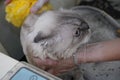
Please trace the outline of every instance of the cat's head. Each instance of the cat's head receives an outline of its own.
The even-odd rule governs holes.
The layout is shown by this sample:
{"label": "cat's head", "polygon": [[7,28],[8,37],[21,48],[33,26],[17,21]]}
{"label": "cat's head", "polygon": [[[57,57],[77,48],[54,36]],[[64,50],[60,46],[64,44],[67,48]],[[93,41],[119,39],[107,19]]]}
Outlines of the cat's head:
{"label": "cat's head", "polygon": [[75,51],[76,53],[77,48],[81,45],[87,42],[88,42],[90,35],[90,31],[89,26],[81,17],[76,11],[68,10],[60,10],[58,11],[50,11],[46,12],[37,18],[36,22],[34,24],[31,29],[32,29],[30,33],[32,38],[31,38],[34,44],[35,43],[40,45],[38,46],[42,46],[44,51],[45,50],[48,54],[47,55],[52,58],[54,57],[57,58],[65,58],[70,57]]}

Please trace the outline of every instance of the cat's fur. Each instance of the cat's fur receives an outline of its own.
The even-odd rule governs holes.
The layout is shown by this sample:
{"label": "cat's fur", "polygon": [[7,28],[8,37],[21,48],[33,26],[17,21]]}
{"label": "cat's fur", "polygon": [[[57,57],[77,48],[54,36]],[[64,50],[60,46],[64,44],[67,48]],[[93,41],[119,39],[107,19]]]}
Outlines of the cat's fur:
{"label": "cat's fur", "polygon": [[[83,11],[76,7],[77,8],[75,8],[68,10],[50,11],[44,13],[40,15],[35,15],[31,14],[25,21],[25,22],[22,27],[21,32],[21,41],[23,49],[24,52],[27,58],[30,63],[35,64],[31,59],[31,55],[32,56],[38,57],[42,59],[49,58],[56,60],[65,59],[73,55],[81,45],[88,43],[92,43],[102,41],[109,40],[117,38],[116,33],[117,32],[115,32],[117,28],[110,24],[113,24],[111,23],[102,18],[104,17],[99,14],[94,14],[94,11],[89,14],[89,11],[87,14],[83,9]],[[97,65],[95,64],[87,64],[87,66],[83,65],[85,67],[83,67],[85,71],[85,78],[86,76],[87,75],[91,75],[89,71],[93,69],[91,66]],[[112,63],[103,63],[106,65],[112,65]],[[87,79],[90,80],[96,80],[96,78],[90,78],[92,79]],[[101,78],[97,80],[105,80]],[[96,67],[95,68],[99,70],[99,69],[100,68]],[[99,71],[95,73],[98,74],[99,72]],[[104,65],[102,64],[98,64],[99,65]],[[86,68],[91,67],[88,69]]]}

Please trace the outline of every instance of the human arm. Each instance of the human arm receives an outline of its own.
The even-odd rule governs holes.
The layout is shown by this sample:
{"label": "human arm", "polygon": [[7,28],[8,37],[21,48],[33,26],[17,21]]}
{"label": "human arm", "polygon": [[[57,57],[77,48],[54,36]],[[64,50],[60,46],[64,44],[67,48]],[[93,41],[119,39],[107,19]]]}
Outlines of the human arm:
{"label": "human arm", "polygon": [[112,40],[101,42],[95,43],[87,45],[87,49],[86,52],[84,48],[83,50],[84,54],[83,56],[81,52],[78,52],[77,57],[78,55],[78,63],[82,63],[80,62],[84,63],[88,62],[86,63],[93,62],[100,62],[105,61],[103,62],[108,61],[120,60],[120,38],[117,39]]}
{"label": "human arm", "polygon": [[[75,57],[77,60],[77,62],[78,64],[83,63],[97,62],[101,62],[110,61],[120,60],[120,39],[116,39],[108,41],[107,41],[95,43],[86,45],[87,46],[83,48],[76,53],[75,52]],[[62,60],[57,63],[57,65],[56,65],[47,72],[49,72],[56,75],[60,73],[62,73],[66,71],[68,71],[75,67],[76,65],[74,63],[73,57],[69,58],[65,60]]]}
{"label": "human arm", "polygon": [[[88,44],[84,47],[83,48],[78,50],[78,52],[73,55],[75,55],[74,57],[76,60],[78,64],[85,63],[96,62],[100,62],[111,61],[120,60],[120,38],[118,39],[117,39],[106,41],[96,43]],[[75,63],[74,62],[73,56],[67,59],[57,61],[49,59],[41,60],[38,58],[32,56],[33,63],[34,62],[37,66],[38,67],[45,66],[46,68],[45,70],[55,75],[57,75],[64,72],[68,71],[76,67]]]}

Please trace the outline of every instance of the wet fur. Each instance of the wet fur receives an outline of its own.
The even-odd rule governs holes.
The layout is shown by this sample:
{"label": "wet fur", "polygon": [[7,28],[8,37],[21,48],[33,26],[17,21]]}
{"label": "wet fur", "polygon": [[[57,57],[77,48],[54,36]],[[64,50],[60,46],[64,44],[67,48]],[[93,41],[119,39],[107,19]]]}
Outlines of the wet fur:
{"label": "wet fur", "polygon": [[[106,41],[106,40],[111,40],[111,39],[119,38],[116,35],[116,29],[118,29],[118,27],[113,27],[109,21],[107,22],[103,16],[100,15],[100,14],[94,14],[94,11],[93,11],[93,14],[92,13],[89,14],[89,13],[84,12],[84,10],[83,11],[79,10],[79,7],[77,7],[70,10],[54,11],[53,13],[52,11],[48,12],[41,15],[34,15],[32,14],[29,16],[28,17],[23,25],[22,30],[21,30],[21,42],[23,47],[23,50],[29,62],[35,65],[35,63],[32,61],[31,54],[33,56],[41,58],[42,59],[48,58],[48,57],[55,60],[64,59],[69,57],[72,56],[73,53],[75,53],[79,47],[84,44],[88,44],[89,43],[99,42],[99,41]],[[78,27],[83,27],[81,26],[81,22],[85,22],[85,24],[91,28],[84,32],[83,32],[84,34],[81,34],[79,39],[76,39],[76,37],[73,37],[74,35],[71,34],[71,33],[68,33],[70,31],[70,32],[73,32],[73,34],[76,32],[76,30]],[[93,67],[90,66],[96,66],[96,64],[86,64],[86,65],[81,65],[82,69],[84,69],[85,70],[85,73],[84,74],[86,76],[86,75],[92,75],[92,76],[95,76],[90,73],[91,70],[93,71]],[[59,35],[57,35],[57,34],[61,33],[62,37],[63,35],[71,34],[71,35],[68,36],[68,39],[66,38],[67,40],[63,41],[63,44],[59,40],[61,40],[61,38],[59,38]],[[94,67],[95,68],[97,69],[100,70],[102,67],[104,67],[104,64],[107,66],[111,66],[112,65],[112,63],[103,63],[97,64],[97,67]],[[77,26],[76,29],[73,29],[73,27],[66,27],[66,24],[67,26]],[[96,80],[96,78],[92,78],[87,80]],[[98,68],[98,65],[102,65],[102,67],[101,68]],[[99,71],[95,73],[98,74],[99,73]],[[56,38],[58,38],[58,43],[57,41]],[[64,30],[64,27],[66,30]],[[68,32],[65,32],[65,31],[68,31]],[[86,77],[89,78],[89,76]],[[46,19],[48,19],[47,21]],[[71,43],[73,43],[72,45]],[[60,31],[63,31],[63,32]],[[67,37],[67,36],[64,36]],[[101,78],[100,79],[102,80]]]}
{"label": "wet fur", "polygon": [[[84,28],[84,26],[89,26],[85,21],[81,19],[81,18],[77,13],[70,10],[71,11],[56,11],[52,12],[52,11],[47,12],[39,17],[35,23],[34,26],[30,26],[35,22],[29,21],[31,16],[34,21],[34,19],[35,15],[30,15],[23,25],[21,32],[21,42],[23,46],[23,49],[26,55],[29,55],[31,53],[35,56],[40,58],[43,59],[48,58],[46,57],[57,60],[60,59],[64,59],[69,57],[72,56],[73,53],[75,53],[77,48],[81,45],[87,42],[90,36],[90,32],[89,30],[81,31],[80,36],[76,37],[75,34],[78,28]],[[75,14],[77,15],[74,15]],[[47,19],[49,20],[46,20]],[[29,23],[30,22],[32,23]]]}

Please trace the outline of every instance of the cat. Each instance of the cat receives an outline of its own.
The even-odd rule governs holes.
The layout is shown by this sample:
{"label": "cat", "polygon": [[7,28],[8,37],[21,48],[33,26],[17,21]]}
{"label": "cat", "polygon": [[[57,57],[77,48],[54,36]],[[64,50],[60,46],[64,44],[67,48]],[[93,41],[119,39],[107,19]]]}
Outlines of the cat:
{"label": "cat", "polygon": [[[49,11],[42,13],[44,14],[36,15],[32,14],[28,16],[23,25],[21,31],[21,42],[23,49],[24,52],[27,58],[28,62],[36,66],[38,66],[32,61],[31,56],[38,57],[43,60],[46,58],[49,58],[54,60],[58,60],[65,59],[70,57],[81,47],[86,44],[98,42],[103,41],[111,40],[119,37],[117,36],[116,35],[116,30],[120,27],[115,25],[118,23],[112,23],[113,21],[116,22],[110,16],[100,10],[96,9],[96,8],[84,6],[79,6],[81,7],[75,7],[71,9],[66,9]],[[112,76],[110,79],[113,80],[115,80],[111,78],[117,76],[113,74],[117,74],[116,71],[111,73],[109,70],[112,69],[116,69],[120,66],[120,62],[105,62],[101,63],[95,63],[81,64],[80,69],[85,71],[81,73],[84,80],[110,80],[105,76],[106,74]],[[109,69],[105,69],[105,67],[107,68]],[[117,65],[114,67],[112,66]],[[68,80],[70,79],[65,79]]]}

